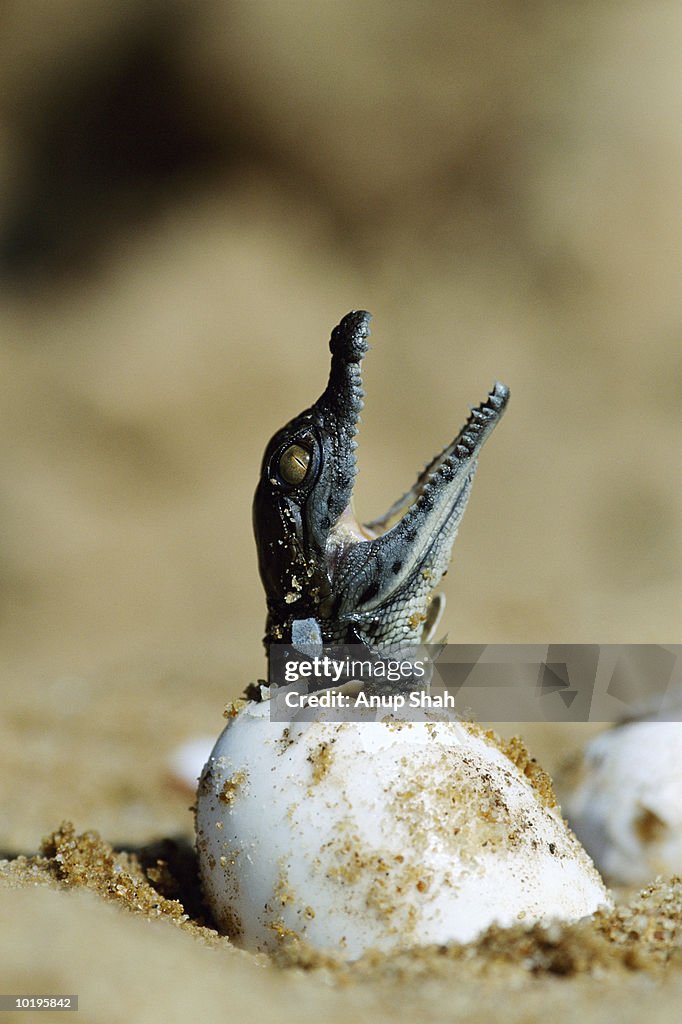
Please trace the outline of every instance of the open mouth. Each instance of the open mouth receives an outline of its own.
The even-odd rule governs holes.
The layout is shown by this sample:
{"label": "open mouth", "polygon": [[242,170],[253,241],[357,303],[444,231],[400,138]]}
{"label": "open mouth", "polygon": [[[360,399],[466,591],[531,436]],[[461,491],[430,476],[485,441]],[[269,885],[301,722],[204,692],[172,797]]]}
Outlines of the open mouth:
{"label": "open mouth", "polygon": [[[420,474],[412,487],[381,516],[367,523],[360,523],[354,513],[352,496],[329,530],[326,552],[334,583],[337,611],[364,619],[403,596],[402,604],[427,604],[430,593],[446,571],[457,530],[468,500],[480,450],[504,413],[509,397],[509,389],[498,381],[481,404],[472,409],[466,423],[452,441],[436,455]],[[346,430],[355,435],[362,399],[359,365],[354,365],[354,385],[359,399],[350,409]],[[420,611],[409,614],[412,621],[423,617]],[[347,597],[338,607],[341,594]],[[355,477],[355,458],[351,469]]]}
{"label": "open mouth", "polygon": [[366,523],[361,523],[356,516],[352,499],[331,528],[328,541],[328,552],[335,561],[350,544],[376,540],[392,531],[407,515],[419,520],[418,526],[423,531],[427,526],[431,541],[457,512],[462,501],[466,502],[476,468],[478,455],[482,447],[503,414],[509,398],[509,389],[497,381],[485,401],[473,409],[464,426],[452,442],[443,448],[420,473],[413,486],[382,515]]}
{"label": "open mouth", "polygon": [[441,480],[452,497],[460,493],[475,469],[475,461],[480,450],[502,415],[509,398],[509,389],[497,381],[485,401],[472,410],[463,428],[451,443],[435,456],[419,475],[414,485],[380,517],[365,524],[361,528],[367,536],[374,538],[385,533],[404,517],[427,491],[437,489]]}
{"label": "open mouth", "polygon": [[269,601],[268,637],[288,638],[297,623],[314,621],[325,642],[354,638],[371,645],[423,641],[432,592],[446,571],[457,530],[467,504],[481,448],[501,418],[510,397],[505,385],[496,383],[483,403],[473,409],[460,432],[420,473],[413,486],[380,517],[366,523],[358,522],[353,509],[353,490],[356,474],[356,435],[364,398],[361,364],[368,347],[370,313],[353,310],[333,330],[330,341],[331,363],[328,385],[318,401],[276,433],[266,449],[254,504],[254,520],[261,575]]}

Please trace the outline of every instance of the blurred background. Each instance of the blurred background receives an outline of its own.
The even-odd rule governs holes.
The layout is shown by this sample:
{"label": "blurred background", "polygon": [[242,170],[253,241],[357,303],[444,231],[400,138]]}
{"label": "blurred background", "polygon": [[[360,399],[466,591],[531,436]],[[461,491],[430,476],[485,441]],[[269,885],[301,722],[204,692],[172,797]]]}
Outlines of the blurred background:
{"label": "blurred background", "polygon": [[[3,0],[0,4],[0,645],[4,707],[0,729],[0,840],[31,847],[66,814],[119,840],[189,828],[188,795],[175,791],[166,767],[169,752],[189,734],[220,731],[222,705],[264,672],[264,607],[251,532],[250,505],[263,449],[272,432],[315,399],[327,382],[329,331],[351,307],[374,313],[356,503],[360,517],[375,517],[411,484],[417,471],[456,431],[496,378],[510,385],[513,402],[483,457],[445,588],[449,639],[470,642],[675,642],[680,620],[680,170],[680,6],[665,0],[388,3],[383,0],[134,0]],[[554,727],[533,726],[532,746],[551,761],[573,741]]]}

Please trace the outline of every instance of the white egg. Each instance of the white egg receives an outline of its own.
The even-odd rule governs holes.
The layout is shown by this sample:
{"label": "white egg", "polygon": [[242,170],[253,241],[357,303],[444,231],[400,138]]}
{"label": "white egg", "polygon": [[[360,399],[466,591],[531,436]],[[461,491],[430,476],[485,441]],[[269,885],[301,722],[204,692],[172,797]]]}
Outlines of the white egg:
{"label": "white egg", "polygon": [[192,793],[196,790],[197,783],[204,765],[214,745],[213,737],[203,736],[194,736],[173,749],[166,761],[169,777],[175,785]]}
{"label": "white egg", "polygon": [[578,919],[609,903],[609,896],[591,862],[546,795],[550,787],[535,786],[482,729],[451,721],[393,722],[270,722],[268,702],[247,704],[231,720],[217,742],[201,777],[197,801],[197,846],[204,893],[219,927],[248,950],[273,950],[284,937],[299,937],[316,948],[336,950],[352,960],[371,947],[385,951],[410,945],[470,940],[491,924]]}
{"label": "white egg", "polygon": [[613,883],[638,884],[650,881],[658,874],[670,875],[682,873],[682,722],[637,721],[617,727],[599,735],[587,745],[583,753],[564,774],[560,781],[562,804],[571,824],[602,871]]}

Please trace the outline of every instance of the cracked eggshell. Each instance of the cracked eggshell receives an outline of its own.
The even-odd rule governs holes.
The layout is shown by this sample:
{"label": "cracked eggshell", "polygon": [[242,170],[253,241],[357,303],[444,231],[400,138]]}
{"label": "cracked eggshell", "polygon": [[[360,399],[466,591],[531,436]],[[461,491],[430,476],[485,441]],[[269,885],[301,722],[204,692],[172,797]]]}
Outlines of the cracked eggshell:
{"label": "cracked eggshell", "polygon": [[610,901],[599,875],[552,803],[550,782],[536,787],[483,730],[457,722],[270,722],[267,702],[245,705],[220,736],[201,776],[197,800],[197,845],[203,889],[218,926],[246,949],[272,951],[283,938],[297,937],[319,949],[335,950],[352,960],[371,947],[383,951],[420,944],[470,940],[491,924],[580,919]]}
{"label": "cracked eggshell", "polygon": [[641,884],[651,881],[657,874],[670,875],[682,873],[682,722],[636,721],[616,727],[597,736],[559,778],[559,788],[563,808],[572,826],[603,873],[615,884]]}

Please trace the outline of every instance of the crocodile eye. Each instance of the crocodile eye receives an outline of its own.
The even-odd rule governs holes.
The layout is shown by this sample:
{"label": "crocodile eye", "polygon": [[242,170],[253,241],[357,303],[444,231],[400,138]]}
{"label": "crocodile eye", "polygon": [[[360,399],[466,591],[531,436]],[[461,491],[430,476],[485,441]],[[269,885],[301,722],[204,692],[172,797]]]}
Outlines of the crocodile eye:
{"label": "crocodile eye", "polygon": [[298,444],[292,444],[283,451],[279,460],[279,472],[283,481],[290,485],[299,485],[305,480],[310,466],[311,458],[310,451]]}

